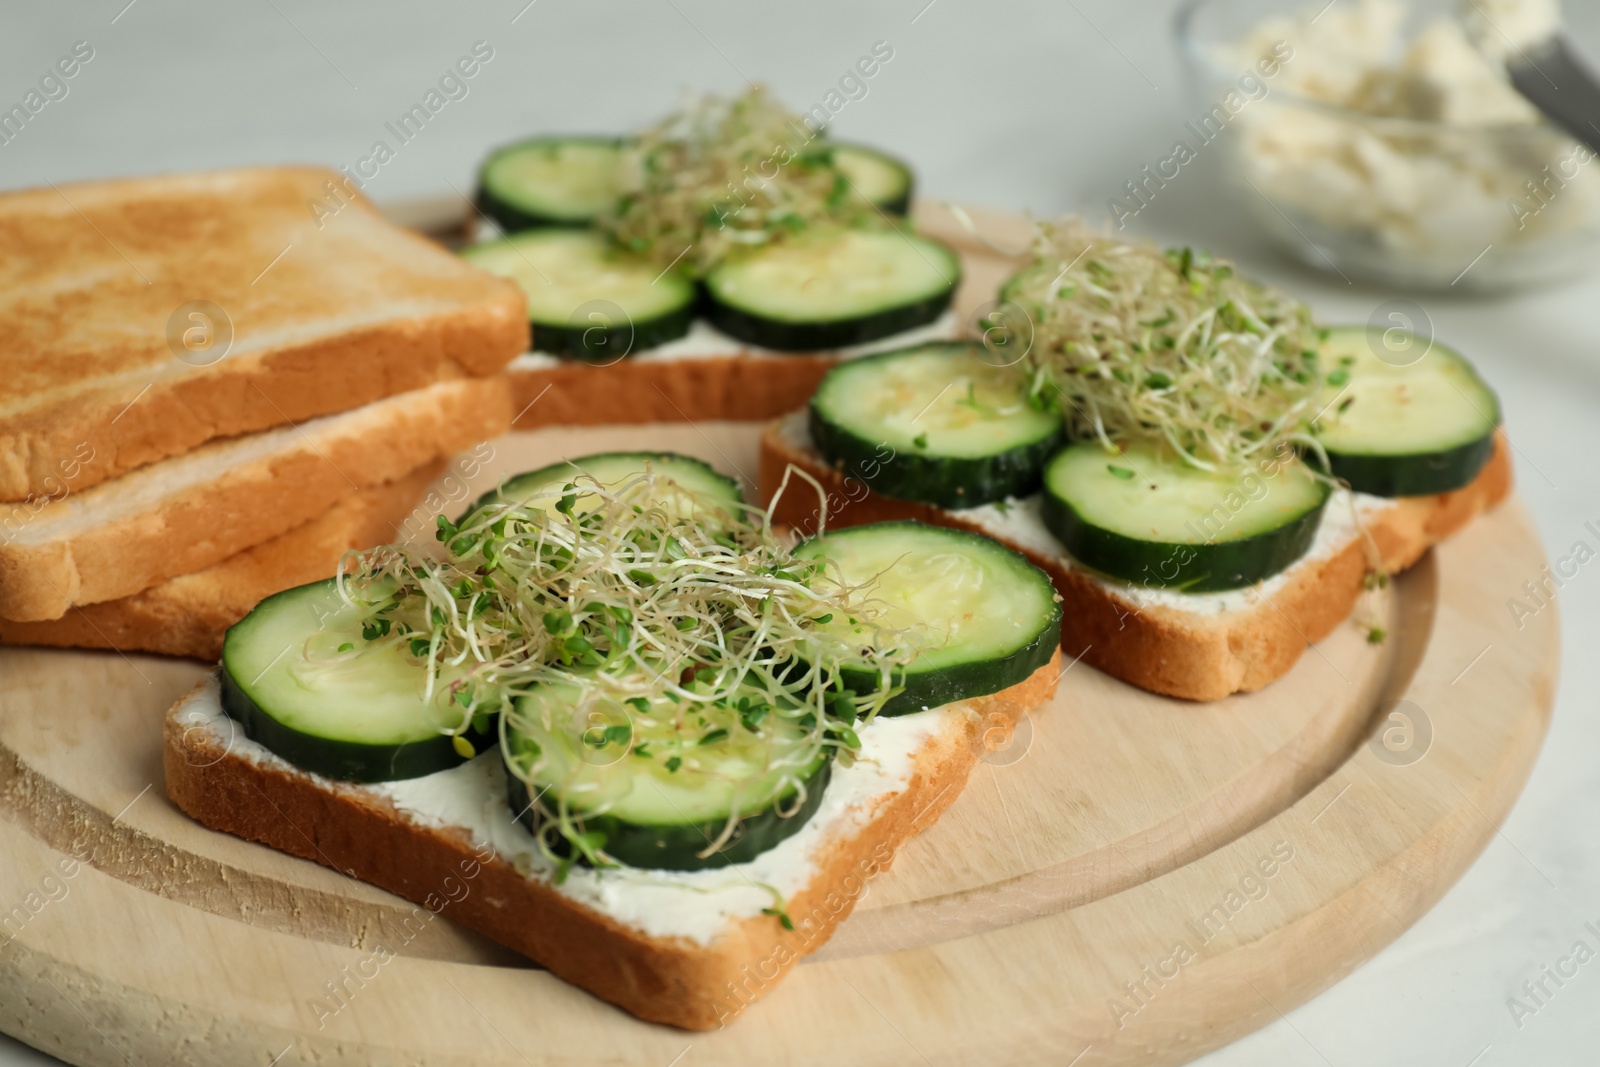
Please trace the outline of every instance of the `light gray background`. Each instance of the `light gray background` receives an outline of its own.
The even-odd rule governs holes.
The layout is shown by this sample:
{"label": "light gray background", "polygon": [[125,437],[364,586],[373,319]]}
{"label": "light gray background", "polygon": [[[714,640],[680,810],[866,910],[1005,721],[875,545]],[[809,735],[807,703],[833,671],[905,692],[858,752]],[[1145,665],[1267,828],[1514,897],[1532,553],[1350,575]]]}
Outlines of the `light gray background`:
{"label": "light gray background", "polygon": [[[1204,109],[1183,78],[1171,39],[1172,0],[983,1],[812,2],[785,5],[687,0],[587,3],[565,0],[320,5],[307,0],[251,0],[225,5],[169,0],[104,0],[70,5],[0,0],[0,100],[9,105],[79,39],[91,42],[96,56],[0,155],[0,188],[136,173],[289,161],[351,164],[478,39],[495,48],[489,65],[368,186],[379,201],[468,190],[485,148],[532,132],[629,130],[662,115],[685,89],[737,90],[746,77],[769,82],[792,107],[810,107],[874,41],[889,41],[895,56],[833,123],[837,135],[884,146],[915,160],[924,193],[1012,210],[1104,212],[1105,200],[1142,166],[1168,153],[1185,120]],[[1553,729],[1530,785],[1500,835],[1442,903],[1390,948],[1321,998],[1204,1061],[1208,1066],[1592,1064],[1600,1031],[1600,962],[1591,962],[1537,1015],[1515,1026],[1505,1001],[1583,935],[1583,922],[1600,919],[1600,853],[1593,812],[1600,785],[1595,697],[1600,688],[1600,569],[1587,568],[1561,593],[1566,663]],[[1518,459],[1519,493],[1536,515],[1548,550],[1562,555],[1599,513],[1600,279],[1499,300],[1422,298],[1441,336],[1467,351],[1500,392]],[[1202,242],[1310,300],[1324,322],[1361,321],[1393,294],[1316,275],[1275,256],[1217,191],[1212,159],[1202,158],[1137,219],[1141,231],[1164,240]],[[0,1037],[0,1065],[56,1062]],[[1474,671],[1495,670],[1493,650]]]}

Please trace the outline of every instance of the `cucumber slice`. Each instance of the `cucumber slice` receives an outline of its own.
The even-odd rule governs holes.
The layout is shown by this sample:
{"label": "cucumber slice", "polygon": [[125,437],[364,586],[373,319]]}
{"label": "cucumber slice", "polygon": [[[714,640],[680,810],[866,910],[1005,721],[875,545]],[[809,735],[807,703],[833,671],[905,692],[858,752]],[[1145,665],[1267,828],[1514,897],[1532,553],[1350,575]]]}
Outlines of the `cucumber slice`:
{"label": "cucumber slice", "polygon": [[706,277],[707,319],[726,334],[753,344],[784,351],[829,350],[868,342],[932,322],[948,308],[962,275],[956,253],[936,241],[895,230],[848,229],[805,234],[718,265]]}
{"label": "cucumber slice", "polygon": [[[330,778],[363,782],[389,781],[427,775],[463,762],[448,731],[461,723],[461,712],[450,707],[448,671],[435,688],[435,700],[425,703],[426,669],[407,661],[397,637],[369,641],[362,635],[360,613],[341,599],[333,578],[281,592],[265,600],[226,633],[222,659],[222,704],[225,711],[242,724],[247,735],[298,767]],[[478,749],[492,743],[492,734],[468,736]]]}
{"label": "cucumber slice", "polygon": [[481,268],[516,281],[526,293],[535,350],[592,361],[611,361],[686,335],[692,320],[696,296],[692,282],[681,274],[615,248],[600,234],[586,231],[543,228],[463,250],[463,257]]}
{"label": "cucumber slice", "polygon": [[1063,432],[1060,418],[1029,405],[1025,380],[1015,368],[993,366],[976,355],[981,349],[964,341],[913,346],[842,363],[827,374],[810,403],[810,429],[817,448],[830,462],[884,495],[960,509],[1037,491],[1044,463],[1054,451]]}
{"label": "cucumber slice", "polygon": [[1296,459],[1235,474],[1209,472],[1190,466],[1170,451],[1146,445],[1130,446],[1117,455],[1093,440],[1065,447],[1044,469],[1043,522],[1077,561],[1110,576],[1142,585],[1205,593],[1248,586],[1283,570],[1305,553],[1313,540],[1331,488]]}
{"label": "cucumber slice", "polygon": [[[908,631],[917,656],[892,682],[905,687],[880,709],[879,715],[900,715],[997,692],[1023,681],[1048,662],[1060,642],[1061,606],[1049,577],[1020,554],[985,536],[907,521],[863,525],[812,539],[796,549],[802,558],[825,558],[832,564],[824,574],[853,585],[877,578],[873,598],[885,613],[874,623],[888,630]],[[847,662],[840,666],[845,684],[857,694],[878,691],[882,680],[877,670]],[[874,636],[849,618],[833,618],[819,628],[853,641],[871,641]]]}
{"label": "cucumber slice", "polygon": [[[555,806],[562,805],[582,833],[604,835],[599,847],[613,860],[636,867],[693,870],[746,862],[798,831],[818,809],[832,763],[810,737],[810,726],[801,717],[768,711],[750,726],[735,707],[660,700],[637,706],[601,698],[579,707],[574,688],[548,684],[517,700],[517,714],[507,723],[508,799],[513,809],[537,834]],[[720,848],[710,851],[734,815],[740,820],[732,837]],[[530,783],[542,803],[531,804]],[[764,703],[752,690],[745,697]]]}
{"label": "cucumber slice", "polygon": [[[610,490],[651,470],[666,476],[688,491],[728,503],[730,513],[745,502],[739,482],[718,472],[702,460],[680,454],[661,452],[612,452],[579,457],[511,477],[473,503],[472,512],[486,506],[511,503],[552,512],[562,498],[565,486],[585,474]],[[677,494],[657,502],[671,513],[685,517],[696,516],[701,507],[687,494]],[[573,514],[586,514],[601,503],[600,496],[579,486],[574,495]]]}
{"label": "cucumber slice", "polygon": [[870,204],[887,213],[905,215],[909,211],[914,182],[911,169],[906,163],[886,153],[861,145],[849,143],[836,143],[833,147],[833,163],[847,178],[854,192]]}
{"label": "cucumber slice", "polygon": [[586,226],[618,199],[618,173],[623,142],[617,138],[556,136],[534,138],[506,146],[491,154],[480,169],[477,205],[507,233],[549,225]]}
{"label": "cucumber slice", "polygon": [[1379,357],[1365,327],[1334,328],[1322,348],[1328,393],[1338,396],[1321,416],[1315,431],[1328,455],[1331,473],[1359,492],[1388,497],[1437,494],[1461,488],[1473,480],[1494,451],[1494,437],[1501,420],[1498,398],[1463,357],[1435,341],[1417,362],[1399,367]]}

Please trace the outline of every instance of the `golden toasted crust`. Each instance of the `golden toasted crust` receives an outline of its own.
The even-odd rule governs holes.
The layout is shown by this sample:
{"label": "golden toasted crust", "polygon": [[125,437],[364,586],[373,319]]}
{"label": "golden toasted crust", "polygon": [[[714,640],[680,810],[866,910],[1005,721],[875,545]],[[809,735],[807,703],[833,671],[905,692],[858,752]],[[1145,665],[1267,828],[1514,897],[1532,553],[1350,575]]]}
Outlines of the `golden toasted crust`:
{"label": "golden toasted crust", "polygon": [[[891,865],[896,848],[935,819],[957,796],[985,744],[1010,731],[1022,713],[1037,707],[1053,695],[1060,672],[1060,655],[1016,687],[974,701],[957,729],[931,739],[919,753],[909,787],[882,806],[856,835],[833,842],[810,885],[785,903],[796,928],[787,932],[776,917],[761,915],[735,923],[710,946],[644,935],[557,892],[546,883],[526,878],[492,852],[477,848],[460,832],[406,822],[393,807],[368,793],[321,784],[309,776],[245,759],[177,719],[178,704],[165,722],[164,763],[168,795],[180,809],[202,823],[333,867],[427,906],[537,960],[553,973],[644,1019],[696,1030],[718,1028],[768,992],[797,959],[819,948],[854,906],[867,879]],[[447,886],[469,880],[471,889],[457,898]]]}
{"label": "golden toasted crust", "polygon": [[[1107,673],[1149,691],[1203,702],[1261,688],[1289,671],[1310,643],[1327,635],[1352,612],[1362,590],[1369,563],[1362,543],[1354,538],[1331,557],[1296,564],[1282,587],[1243,610],[1204,616],[1157,604],[1140,604],[1132,594],[1061,559],[1013,545],[1049,574],[1065,600],[1062,630],[1063,649]],[[1508,496],[1512,482],[1509,449],[1501,435],[1489,461],[1472,484],[1450,494],[1402,499],[1367,522],[1386,569],[1396,572],[1411,565],[1429,548]],[[828,466],[820,454],[808,447],[798,447],[773,422],[762,434],[759,480],[764,498],[769,500],[791,464],[820,481],[829,498],[828,525],[847,525],[906,518],[989,534],[956,511],[884,497]],[[816,493],[793,482],[775,513],[775,521],[805,531],[816,529]]]}
{"label": "golden toasted crust", "polygon": [[437,459],[396,480],[351,494],[321,515],[281,535],[198,572],[173,578],[132,596],[76,608],[58,620],[19,623],[0,619],[0,644],[92,648],[147,652],[215,661],[220,657],[224,632],[270,594],[333,575],[345,552],[391,541],[428,486],[444,470],[445,460]]}
{"label": "golden toasted crust", "polygon": [[15,510],[16,529],[0,527],[0,616],[20,622],[61,618],[71,607],[126,597],[176,576],[198,571],[311,520],[354,491],[397,479],[424,463],[505,431],[511,415],[509,392],[503,377],[448,381],[294,429],[277,431],[266,454],[237,461],[228,459],[200,481],[176,485],[177,471],[202,467],[252,444],[250,440],[224,441],[31,510],[28,503]]}
{"label": "golden toasted crust", "polygon": [[566,361],[556,366],[526,367],[516,363],[507,371],[514,387],[518,429],[557,425],[627,424],[711,420],[757,421],[776,417],[804,403],[839,359],[833,356],[799,354],[782,356],[735,355],[673,360],[625,360],[605,366]]}
{"label": "golden toasted crust", "polygon": [[[279,167],[77,184],[0,195],[0,364],[0,501],[73,492],[212,440],[334,412],[454,377],[492,375],[529,344],[524,298],[518,288],[389,223],[335,172],[309,167]],[[225,357],[206,363],[217,347],[177,359],[168,336],[198,324],[175,312],[193,301],[208,301],[225,311],[234,335]]]}

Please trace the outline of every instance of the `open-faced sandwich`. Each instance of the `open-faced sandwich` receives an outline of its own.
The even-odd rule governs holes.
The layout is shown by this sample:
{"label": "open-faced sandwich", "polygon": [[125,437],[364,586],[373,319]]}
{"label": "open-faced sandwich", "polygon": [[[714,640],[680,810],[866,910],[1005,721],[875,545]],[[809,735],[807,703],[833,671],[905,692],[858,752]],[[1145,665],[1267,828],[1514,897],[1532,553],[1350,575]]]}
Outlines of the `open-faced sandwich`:
{"label": "open-faced sandwich", "polygon": [[986,733],[1002,733],[1053,693],[1059,673],[1061,606],[1046,574],[993,539],[912,522],[862,526],[792,544],[742,498],[736,483],[696,460],[669,454],[612,453],[572,461],[507,480],[455,522],[439,516],[437,548],[395,545],[353,554],[337,577],[272,596],[228,633],[219,670],[170,710],[166,727],[167,790],[180,808],[201,822],[334,867],[430,907],[443,878],[470,868],[477,887],[445,912],[642,1018],[692,1028],[718,1027],[766,992],[795,960],[820,946],[902,841],[929,824],[958,795]]}
{"label": "open-faced sandwich", "polygon": [[478,208],[502,233],[465,251],[472,263],[520,282],[528,297],[533,349],[510,366],[523,426],[772,417],[804,401],[834,361],[871,350],[956,334],[949,308],[961,276],[960,260],[947,246],[914,232],[906,218],[913,178],[905,163],[870,148],[835,142],[757,87],[735,98],[706,97],[632,138],[542,137],[508,146],[491,155],[480,175]]}
{"label": "open-faced sandwich", "polygon": [[[1119,678],[1156,692],[1205,701],[1260,688],[1289,670],[1307,646],[1350,616],[1362,595],[1510,492],[1510,468],[1496,396],[1458,352],[1395,328],[1318,328],[1306,306],[1238,274],[1229,262],[1200,253],[1128,243],[1066,224],[1040,225],[1030,261],[1004,285],[986,342],[913,345],[835,367],[806,408],[774,422],[763,435],[761,481],[770,496],[796,466],[829,488],[829,522],[840,524],[910,518],[993,535],[1049,571],[1065,601],[1064,648]],[[816,528],[812,502],[787,495],[775,503],[775,519],[803,530]]]}

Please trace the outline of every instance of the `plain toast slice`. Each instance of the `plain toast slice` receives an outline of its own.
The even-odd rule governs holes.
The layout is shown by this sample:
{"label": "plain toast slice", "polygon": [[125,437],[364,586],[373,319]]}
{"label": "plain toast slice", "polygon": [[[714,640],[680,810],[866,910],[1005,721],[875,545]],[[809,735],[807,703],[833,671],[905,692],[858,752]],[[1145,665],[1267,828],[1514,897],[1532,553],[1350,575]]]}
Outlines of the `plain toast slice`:
{"label": "plain toast slice", "polygon": [[798,959],[820,947],[852,909],[869,879],[889,866],[899,845],[934,822],[959,793],[985,745],[1008,736],[1019,717],[1052,697],[1060,674],[1060,653],[1027,680],[1001,693],[898,718],[877,720],[861,729],[861,759],[835,770],[818,812],[797,833],[747,864],[696,872],[573,869],[559,882],[505,802],[504,771],[496,751],[428,778],[370,786],[330,781],[297,769],[248,739],[220,707],[218,681],[210,677],[169,711],[165,724],[164,762],[168,795],[182,811],[206,825],[336,868],[452,918],[538,961],[555,974],[644,1019],[696,1030],[720,1028],[769,991]]}
{"label": "plain toast slice", "polygon": [[[1328,502],[1315,545],[1288,570],[1254,587],[1223,593],[1191,594],[1145,589],[1091,572],[1068,557],[1040,521],[1037,498],[957,511],[885,497],[831,466],[813,446],[803,409],[768,424],[761,439],[759,485],[768,502],[792,465],[818,481],[826,492],[828,525],[843,526],[905,518],[991,535],[1021,552],[1049,574],[1065,601],[1062,624],[1063,649],[1115,677],[1152,692],[1205,702],[1260,689],[1289,671],[1308,647],[1350,616],[1361,594],[1369,567],[1367,550],[1353,516],[1351,495],[1340,492]],[[1394,573],[1411,565],[1429,548],[1508,496],[1512,479],[1509,450],[1502,435],[1491,458],[1473,483],[1453,493],[1391,500],[1358,496],[1353,503],[1387,570]],[[817,530],[818,495],[803,479],[791,478],[773,519],[806,534]]]}
{"label": "plain toast slice", "polygon": [[341,411],[447,379],[491,375],[529,345],[524,297],[513,283],[476,269],[438,246],[389,222],[339,173],[314,167],[273,167],[64,185],[0,195],[0,385],[0,501],[73,493],[135,468],[188,451],[208,441]]}
{"label": "plain toast slice", "polygon": [[428,461],[505,432],[512,416],[508,386],[503,377],[456,379],[376,401],[355,410],[212,444],[58,500],[25,502],[0,513],[0,617],[18,621],[58,619],[72,607],[126,597],[177,576],[198,571],[310,521],[352,493],[402,477]]}
{"label": "plain toast slice", "polygon": [[346,552],[395,540],[398,528],[414,513],[425,490],[445,468],[445,460],[437,459],[398,479],[352,493],[319,516],[279,536],[196,573],[180,575],[131,596],[75,608],[59,619],[33,622],[0,621],[0,644],[109,649],[124,652],[145,652],[215,661],[220,657],[225,631],[269,595],[333,575]]}

